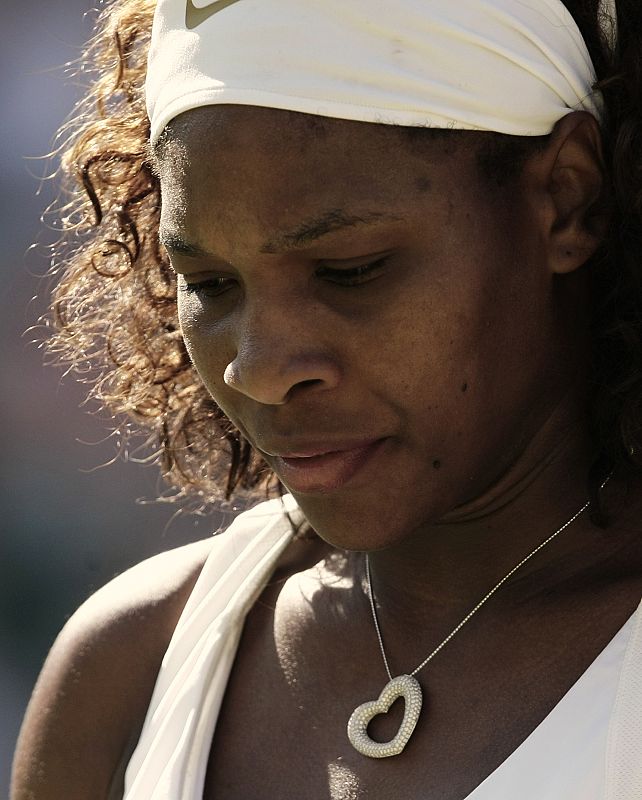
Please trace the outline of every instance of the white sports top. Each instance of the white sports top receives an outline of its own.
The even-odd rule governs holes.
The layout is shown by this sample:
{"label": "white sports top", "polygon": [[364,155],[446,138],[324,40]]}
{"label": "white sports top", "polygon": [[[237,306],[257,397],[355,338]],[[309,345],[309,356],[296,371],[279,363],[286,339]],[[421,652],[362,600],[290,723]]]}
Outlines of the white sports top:
{"label": "white sports top", "polygon": [[[292,539],[292,528],[283,508],[298,522],[303,518],[293,498],[287,494],[282,500],[267,501],[238,516],[225,534],[216,537],[211,551],[180,618],[162,663],[138,745],[127,767],[124,800],[202,800],[206,770],[215,725],[247,613],[269,579],[278,559]],[[603,800],[642,800],[642,604],[544,720],[511,755],[464,800]]]}

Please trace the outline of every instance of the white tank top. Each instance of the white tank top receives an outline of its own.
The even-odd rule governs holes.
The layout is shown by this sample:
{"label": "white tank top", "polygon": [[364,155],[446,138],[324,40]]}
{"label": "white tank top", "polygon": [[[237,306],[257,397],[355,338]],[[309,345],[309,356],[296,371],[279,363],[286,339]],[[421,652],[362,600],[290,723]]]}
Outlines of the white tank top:
{"label": "white tank top", "polygon": [[[292,539],[292,529],[284,509],[298,522],[303,518],[293,498],[289,496],[266,502],[238,516],[225,533],[216,537],[211,551],[180,618],[158,674],[157,680],[138,745],[126,769],[124,800],[202,800],[207,763],[216,722],[247,613],[269,579],[278,559]],[[542,722],[512,754],[464,800],[642,800],[642,605]]]}

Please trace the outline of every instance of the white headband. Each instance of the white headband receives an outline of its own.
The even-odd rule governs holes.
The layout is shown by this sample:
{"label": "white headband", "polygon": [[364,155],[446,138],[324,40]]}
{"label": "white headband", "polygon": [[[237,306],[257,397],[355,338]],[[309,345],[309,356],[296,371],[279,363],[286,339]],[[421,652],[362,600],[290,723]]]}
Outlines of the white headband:
{"label": "white headband", "polygon": [[191,108],[224,103],[270,107],[338,118],[399,125],[482,130],[525,136],[547,135],[559,119],[574,109],[584,109],[601,118],[601,97],[593,92],[595,70],[579,28],[561,0],[269,0],[158,0],[150,47],[146,92],[152,142],[156,141],[169,121]]}

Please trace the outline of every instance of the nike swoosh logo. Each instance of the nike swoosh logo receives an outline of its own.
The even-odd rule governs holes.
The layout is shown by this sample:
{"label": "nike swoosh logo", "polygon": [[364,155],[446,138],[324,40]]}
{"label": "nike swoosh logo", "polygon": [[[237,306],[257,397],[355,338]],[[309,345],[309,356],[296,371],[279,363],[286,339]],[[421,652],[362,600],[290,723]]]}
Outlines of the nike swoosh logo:
{"label": "nike swoosh logo", "polygon": [[193,30],[215,14],[239,1],[240,0],[218,0],[218,2],[214,2],[206,8],[198,8],[194,5],[193,0],[186,0],[186,10],[185,25],[188,30]]}

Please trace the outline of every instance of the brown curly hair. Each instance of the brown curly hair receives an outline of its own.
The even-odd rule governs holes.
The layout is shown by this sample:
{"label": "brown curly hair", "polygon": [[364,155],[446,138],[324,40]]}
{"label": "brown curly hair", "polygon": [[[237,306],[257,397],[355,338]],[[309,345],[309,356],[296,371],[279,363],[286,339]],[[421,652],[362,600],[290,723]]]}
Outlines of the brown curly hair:
{"label": "brown curly hair", "polygon": [[[111,0],[98,16],[95,35],[85,49],[81,72],[93,77],[88,92],[61,133],[60,168],[63,195],[55,210],[64,232],[54,249],[53,272],[56,278],[51,317],[56,331],[46,343],[50,356],[91,383],[90,395],[115,416],[126,434],[143,433],[168,482],[177,490],[177,496],[195,496],[205,504],[263,488],[267,494],[283,491],[279,481],[210,397],[189,360],[178,328],[175,278],[157,238],[160,209],[160,189],[148,143],[149,125],[144,103],[146,63],[155,0]],[[598,0],[564,0],[586,40],[606,103],[604,135],[607,188],[603,199],[611,213],[610,232],[604,245],[591,261],[593,338],[592,415],[597,464],[636,470],[641,466],[642,328],[642,4],[637,0],[618,0],[619,40],[614,53],[598,19]],[[502,181],[538,141],[489,133],[494,146],[483,155],[485,168]]]}

